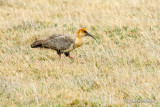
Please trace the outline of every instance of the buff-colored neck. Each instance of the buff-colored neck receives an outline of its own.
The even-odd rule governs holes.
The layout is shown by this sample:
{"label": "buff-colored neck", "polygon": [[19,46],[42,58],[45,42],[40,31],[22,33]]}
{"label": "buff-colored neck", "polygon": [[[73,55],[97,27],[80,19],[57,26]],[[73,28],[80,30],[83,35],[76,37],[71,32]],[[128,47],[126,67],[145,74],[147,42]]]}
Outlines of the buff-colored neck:
{"label": "buff-colored neck", "polygon": [[75,44],[76,49],[77,48],[83,45],[83,37],[80,36],[78,32],[77,34]]}

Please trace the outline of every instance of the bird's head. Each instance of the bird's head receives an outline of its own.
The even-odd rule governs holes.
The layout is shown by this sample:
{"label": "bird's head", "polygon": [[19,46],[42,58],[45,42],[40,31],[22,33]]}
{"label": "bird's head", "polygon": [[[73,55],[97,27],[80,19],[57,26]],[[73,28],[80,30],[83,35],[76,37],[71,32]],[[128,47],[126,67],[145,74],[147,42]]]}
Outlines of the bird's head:
{"label": "bird's head", "polygon": [[79,29],[79,31],[77,33],[77,37],[79,38],[83,38],[87,36],[89,36],[96,40],[97,41],[94,36],[93,37],[90,33],[89,34],[85,28],[83,28]]}

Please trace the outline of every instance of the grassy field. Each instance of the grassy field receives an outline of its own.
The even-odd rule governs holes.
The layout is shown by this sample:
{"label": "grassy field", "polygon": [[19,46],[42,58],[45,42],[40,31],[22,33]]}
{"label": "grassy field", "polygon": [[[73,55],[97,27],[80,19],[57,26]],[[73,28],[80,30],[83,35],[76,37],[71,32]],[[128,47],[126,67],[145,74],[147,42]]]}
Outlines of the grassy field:
{"label": "grassy field", "polygon": [[[125,106],[160,106],[160,0],[0,0],[0,106],[55,106],[59,107],[72,106]],[[71,54],[76,60],[71,60],[63,55],[61,60],[58,56],[55,51],[42,49],[34,49],[30,48],[30,44],[37,39],[45,38],[55,33],[76,34],[81,27],[87,28],[89,32],[95,36],[99,43],[96,43],[93,39],[88,38],[90,42],[83,46],[74,50]]]}

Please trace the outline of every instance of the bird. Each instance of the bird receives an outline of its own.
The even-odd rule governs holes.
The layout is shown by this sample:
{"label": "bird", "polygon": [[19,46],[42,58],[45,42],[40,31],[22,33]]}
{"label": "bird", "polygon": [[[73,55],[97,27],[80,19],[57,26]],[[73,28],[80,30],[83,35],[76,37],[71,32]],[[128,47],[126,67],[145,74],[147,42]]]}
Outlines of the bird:
{"label": "bird", "polygon": [[31,44],[31,48],[45,48],[55,50],[61,59],[61,54],[65,54],[65,56],[70,58],[73,59],[74,59],[71,55],[70,57],[70,52],[76,48],[77,48],[83,45],[84,43],[85,45],[85,38],[88,36],[92,37],[95,41],[97,41],[96,38],[89,33],[88,33],[87,29],[83,28],[79,29],[76,36],[72,35],[60,34],[54,34],[50,36],[46,39],[37,40],[35,41]]}

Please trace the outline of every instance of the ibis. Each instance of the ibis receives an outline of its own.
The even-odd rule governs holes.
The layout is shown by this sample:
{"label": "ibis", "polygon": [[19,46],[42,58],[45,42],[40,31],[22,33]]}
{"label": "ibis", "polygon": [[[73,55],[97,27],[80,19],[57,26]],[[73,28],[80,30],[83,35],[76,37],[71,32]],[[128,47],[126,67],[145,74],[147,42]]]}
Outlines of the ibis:
{"label": "ibis", "polygon": [[80,30],[78,31],[76,36],[72,35],[58,34],[54,34],[48,37],[47,39],[37,40],[31,44],[31,48],[45,48],[55,50],[59,56],[60,58],[61,56],[61,54],[65,54],[65,56],[70,58],[73,59],[73,58],[74,57],[70,56],[70,52],[76,48],[80,47],[81,46],[85,43],[85,39],[88,35],[89,36],[96,40],[94,36],[93,37],[90,33],[89,34],[85,28],[80,28],[82,29],[78,29]]}

